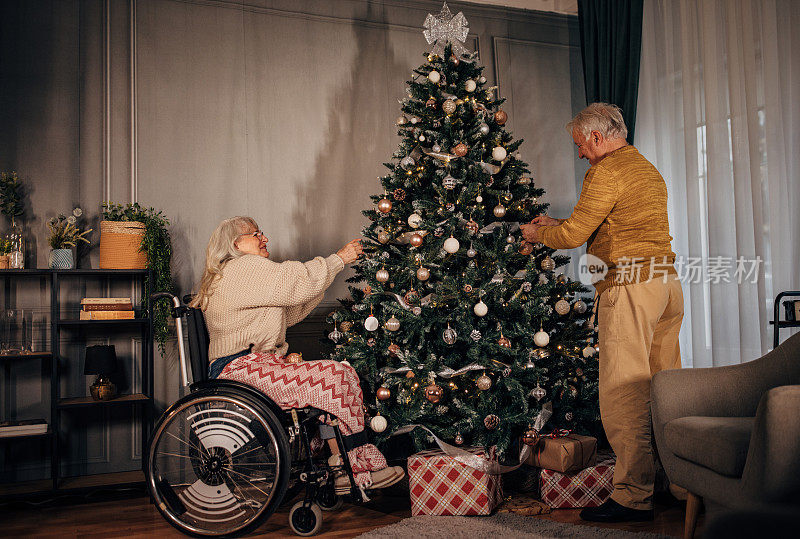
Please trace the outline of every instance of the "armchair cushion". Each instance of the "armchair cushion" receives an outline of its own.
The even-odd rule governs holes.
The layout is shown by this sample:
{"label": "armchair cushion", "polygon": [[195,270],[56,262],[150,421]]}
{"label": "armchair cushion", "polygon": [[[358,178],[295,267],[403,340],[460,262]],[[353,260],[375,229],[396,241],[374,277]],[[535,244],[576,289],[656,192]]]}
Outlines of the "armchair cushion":
{"label": "armchair cushion", "polygon": [[710,469],[725,476],[741,478],[745,464],[755,419],[754,417],[718,417],[688,416],[671,420],[664,425],[664,437],[667,447],[677,456]]}

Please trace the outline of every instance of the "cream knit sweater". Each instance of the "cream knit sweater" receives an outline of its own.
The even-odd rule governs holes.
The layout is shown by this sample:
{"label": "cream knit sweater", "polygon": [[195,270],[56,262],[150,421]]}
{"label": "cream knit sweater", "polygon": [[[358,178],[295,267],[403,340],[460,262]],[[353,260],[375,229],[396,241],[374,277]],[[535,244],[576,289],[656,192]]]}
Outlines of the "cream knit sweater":
{"label": "cream knit sweater", "polygon": [[342,259],[334,253],[326,258],[318,257],[305,263],[294,261],[278,263],[256,255],[246,255],[227,262],[223,268],[222,275],[213,286],[204,314],[210,337],[209,361],[248,349],[254,351],[286,355],[289,346],[285,341],[286,329],[304,319],[321,301],[325,291],[344,266]]}

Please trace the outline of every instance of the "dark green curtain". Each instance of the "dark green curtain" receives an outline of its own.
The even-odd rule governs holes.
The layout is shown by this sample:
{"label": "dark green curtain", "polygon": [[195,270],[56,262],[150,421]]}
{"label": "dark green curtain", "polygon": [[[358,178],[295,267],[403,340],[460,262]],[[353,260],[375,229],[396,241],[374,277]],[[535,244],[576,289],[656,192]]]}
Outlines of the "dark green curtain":
{"label": "dark green curtain", "polygon": [[628,142],[633,144],[636,113],[640,60],[643,7],[643,0],[578,0],[578,7],[585,86],[587,104],[594,102],[608,102],[621,107],[628,130]]}

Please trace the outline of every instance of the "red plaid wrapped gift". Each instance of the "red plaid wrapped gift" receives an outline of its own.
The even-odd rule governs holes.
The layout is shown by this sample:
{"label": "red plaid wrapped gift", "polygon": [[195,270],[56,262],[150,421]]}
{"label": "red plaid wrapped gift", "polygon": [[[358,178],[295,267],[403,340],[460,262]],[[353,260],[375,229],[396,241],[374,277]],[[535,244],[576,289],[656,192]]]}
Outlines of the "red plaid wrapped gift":
{"label": "red plaid wrapped gift", "polygon": [[540,482],[541,500],[552,508],[571,508],[594,507],[600,505],[609,499],[613,491],[613,476],[615,460],[613,456],[598,457],[599,462],[594,466],[590,466],[577,473],[567,474],[545,469],[541,469]]}
{"label": "red plaid wrapped gift", "polygon": [[[500,503],[502,498],[501,483],[501,476],[488,474],[466,465],[447,455],[441,449],[431,449],[412,455],[408,460],[408,467],[412,508],[412,515],[489,515]],[[474,455],[486,457],[486,451],[482,448],[463,448]],[[494,455],[490,453],[488,458],[493,459]]]}

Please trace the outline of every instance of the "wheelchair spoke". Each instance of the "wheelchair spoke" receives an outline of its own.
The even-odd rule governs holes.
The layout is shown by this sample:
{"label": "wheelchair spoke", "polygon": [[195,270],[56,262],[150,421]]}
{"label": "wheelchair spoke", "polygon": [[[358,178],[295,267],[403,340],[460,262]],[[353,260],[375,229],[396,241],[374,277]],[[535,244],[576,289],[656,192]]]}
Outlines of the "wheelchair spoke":
{"label": "wheelchair spoke", "polygon": [[[225,468],[225,471],[238,475],[248,483],[254,488],[258,490],[267,497],[269,495],[251,481],[250,482],[250,478],[251,477],[236,471],[229,468]],[[260,478],[252,477],[252,479],[262,479]]]}
{"label": "wheelchair spoke", "polygon": [[198,447],[194,444],[187,440],[183,440],[174,434],[166,430],[166,434],[171,436],[175,439],[184,444],[197,451],[201,455],[206,455],[207,451],[203,449]]}

